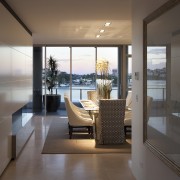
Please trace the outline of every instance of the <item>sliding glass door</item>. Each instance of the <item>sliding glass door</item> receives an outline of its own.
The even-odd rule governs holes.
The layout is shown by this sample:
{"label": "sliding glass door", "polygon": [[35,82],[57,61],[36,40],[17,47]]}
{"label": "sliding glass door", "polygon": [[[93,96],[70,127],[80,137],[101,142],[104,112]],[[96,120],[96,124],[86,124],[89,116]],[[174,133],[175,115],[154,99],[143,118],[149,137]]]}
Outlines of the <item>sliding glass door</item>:
{"label": "sliding glass door", "polygon": [[70,48],[68,47],[46,47],[46,50],[44,49],[43,73],[42,75],[43,85],[43,94],[48,94],[50,93],[46,87],[45,78],[45,70],[47,67],[47,62],[51,56],[56,60],[57,64],[58,74],[57,83],[53,88],[53,94],[57,94],[56,93],[61,95],[61,100],[63,103],[64,99],[64,94],[70,95]]}
{"label": "sliding glass door", "polygon": [[72,47],[72,98],[74,101],[78,101],[80,99],[87,99],[87,91],[91,89],[95,89],[96,88],[95,81],[96,77],[95,76],[95,48],[93,47]]}
{"label": "sliding glass door", "polygon": [[87,99],[87,91],[91,89],[96,89],[96,64],[97,60],[104,60],[108,61],[110,66],[109,73],[110,77],[112,80],[112,87],[111,98],[118,98],[118,81],[119,77],[118,70],[118,61],[120,61],[118,55],[119,47],[94,47],[96,46],[90,47],[57,47],[43,47],[43,71],[42,75],[43,87],[43,94],[47,94],[49,93],[45,85],[45,71],[48,59],[51,56],[56,59],[58,66],[58,72],[59,74],[56,86],[53,89],[53,93],[56,94],[56,93],[61,95],[61,102],[65,101],[64,100],[64,93],[70,96],[73,102],[79,102],[79,99]]}
{"label": "sliding glass door", "polygon": [[97,47],[97,60],[105,60],[109,62],[109,74],[112,80],[112,85],[111,98],[117,98],[118,96],[117,81],[118,83],[118,48],[116,47]]}
{"label": "sliding glass door", "polygon": [[128,90],[132,90],[132,46],[128,46],[128,57],[127,55],[128,59],[127,57],[128,68],[127,81],[128,81],[127,86],[128,86]]}

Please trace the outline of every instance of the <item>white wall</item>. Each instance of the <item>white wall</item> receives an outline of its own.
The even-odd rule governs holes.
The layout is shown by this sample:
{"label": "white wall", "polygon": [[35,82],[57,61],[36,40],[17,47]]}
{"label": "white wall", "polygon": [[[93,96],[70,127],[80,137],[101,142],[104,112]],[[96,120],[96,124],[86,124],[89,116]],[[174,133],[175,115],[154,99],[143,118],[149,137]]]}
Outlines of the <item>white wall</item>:
{"label": "white wall", "polygon": [[133,12],[132,16],[133,20],[133,36],[132,34],[133,39],[132,43],[133,65],[133,72],[139,72],[140,80],[135,80],[133,75],[133,104],[132,139],[132,169],[133,173],[137,180],[179,180],[180,178],[168,167],[160,160],[156,156],[151,153],[143,143],[143,43],[142,45],[143,39],[143,19],[160,6],[167,1],[165,0],[133,0]]}
{"label": "white wall", "polygon": [[0,176],[3,171],[11,159],[12,155],[11,153],[12,145],[11,137],[12,131],[12,114],[20,108],[22,107],[32,100],[32,38],[22,27],[14,18],[3,6],[0,2]]}

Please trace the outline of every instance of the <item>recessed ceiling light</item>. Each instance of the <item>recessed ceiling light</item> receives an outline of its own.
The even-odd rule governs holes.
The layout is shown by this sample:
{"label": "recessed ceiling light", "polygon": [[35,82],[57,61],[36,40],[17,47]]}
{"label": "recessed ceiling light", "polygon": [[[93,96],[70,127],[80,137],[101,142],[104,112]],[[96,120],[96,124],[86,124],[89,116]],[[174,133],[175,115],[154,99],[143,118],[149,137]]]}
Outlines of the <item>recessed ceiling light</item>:
{"label": "recessed ceiling light", "polygon": [[102,29],[101,28],[100,33],[102,33],[106,30]]}
{"label": "recessed ceiling light", "polygon": [[110,22],[106,22],[105,24],[106,28],[108,25],[109,27],[111,23]]}
{"label": "recessed ceiling light", "polygon": [[101,35],[96,35],[96,38],[99,38],[100,36]]}

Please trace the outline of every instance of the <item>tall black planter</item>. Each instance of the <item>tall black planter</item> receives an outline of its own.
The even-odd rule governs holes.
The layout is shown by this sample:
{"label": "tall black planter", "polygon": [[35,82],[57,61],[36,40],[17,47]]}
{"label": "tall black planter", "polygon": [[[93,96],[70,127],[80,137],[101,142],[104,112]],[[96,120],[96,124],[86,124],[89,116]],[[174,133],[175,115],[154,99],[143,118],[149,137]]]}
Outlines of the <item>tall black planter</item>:
{"label": "tall black planter", "polygon": [[49,94],[45,95],[47,96],[43,95],[43,102],[45,106],[45,96],[46,98],[46,108],[47,112],[56,112],[59,107],[60,107],[61,99],[61,95],[52,95]]}

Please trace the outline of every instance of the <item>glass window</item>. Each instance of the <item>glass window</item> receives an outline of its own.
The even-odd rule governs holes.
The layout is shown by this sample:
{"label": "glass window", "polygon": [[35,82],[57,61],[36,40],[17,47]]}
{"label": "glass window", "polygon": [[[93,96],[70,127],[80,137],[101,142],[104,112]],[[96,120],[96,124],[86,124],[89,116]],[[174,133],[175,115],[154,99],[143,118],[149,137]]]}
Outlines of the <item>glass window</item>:
{"label": "glass window", "polygon": [[117,84],[118,80],[117,82],[118,76],[118,48],[116,47],[98,47],[97,50],[97,60],[107,60],[109,63],[109,69],[110,67],[109,73],[111,77],[112,81],[112,87],[111,98],[117,98],[118,96]]}
{"label": "glass window", "polygon": [[128,86],[128,90],[132,90],[132,47],[130,44],[128,47],[128,76],[127,74],[128,84],[127,82]]}
{"label": "glass window", "polygon": [[[61,95],[61,101],[64,101],[64,94],[71,96],[73,102],[79,102],[79,99],[87,99],[87,91],[92,89],[96,89],[96,60],[107,60],[109,63],[109,73],[110,77],[113,81],[112,80],[112,85],[111,98],[118,98],[118,85],[117,87],[118,79],[118,47],[46,47],[46,60],[51,56],[57,60],[58,64],[58,68],[60,73],[56,87],[53,88],[53,94],[57,93]],[[43,83],[43,94],[48,93],[48,90],[45,91],[45,47],[43,47],[43,71],[42,75]],[[130,74],[132,69],[129,65],[128,74]],[[131,52],[129,49],[128,53],[131,54]],[[132,60],[130,56],[129,61]],[[132,65],[132,62],[128,63]]]}
{"label": "glass window", "polygon": [[72,101],[79,101],[79,99],[87,99],[87,90],[94,89],[95,89],[95,48],[93,47],[72,47]]}
{"label": "glass window", "polygon": [[164,46],[158,46],[160,47],[154,46],[156,47],[150,46],[147,49],[148,56],[147,57],[147,95],[152,97],[154,100],[158,100],[163,101],[166,99],[166,61],[166,47]]}
{"label": "glass window", "polygon": [[[63,103],[64,99],[64,94],[70,95],[70,48],[68,47],[46,47],[46,60],[48,60],[50,56],[51,56],[57,60],[59,74],[58,79],[57,85],[53,88],[53,92],[54,94],[56,93],[61,95],[61,100]],[[45,69],[45,61],[43,61],[43,66]],[[44,84],[44,77],[43,79],[43,86]],[[48,91],[47,89],[46,91]]]}

